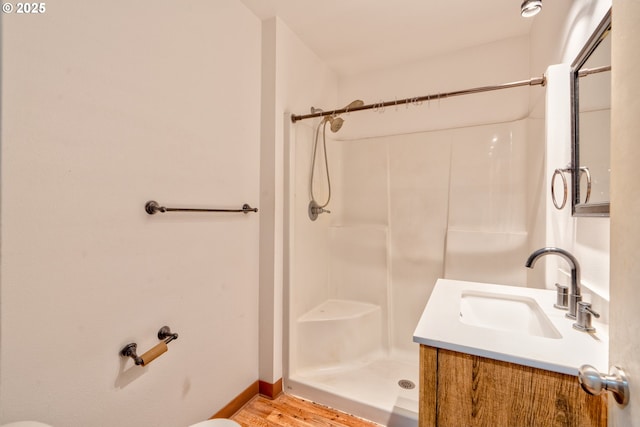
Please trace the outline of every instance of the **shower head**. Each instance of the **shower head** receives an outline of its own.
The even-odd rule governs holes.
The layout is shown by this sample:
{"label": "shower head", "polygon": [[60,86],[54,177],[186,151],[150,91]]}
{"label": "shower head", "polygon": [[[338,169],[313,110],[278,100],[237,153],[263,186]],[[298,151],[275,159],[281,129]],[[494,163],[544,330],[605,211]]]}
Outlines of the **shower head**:
{"label": "shower head", "polygon": [[[344,123],[344,119],[343,119],[336,115],[325,116],[325,121],[330,123],[331,125],[330,127],[332,132],[336,133],[340,130]],[[361,100],[354,100],[343,109],[348,111],[347,112],[351,109],[363,106],[364,102]],[[318,108],[317,111],[321,111]]]}
{"label": "shower head", "polygon": [[[329,122],[331,131],[335,133],[339,131],[343,124],[344,120],[336,116],[326,115],[320,123],[321,124],[325,122]],[[322,109],[311,106],[311,114],[320,113],[325,113]]]}
{"label": "shower head", "polygon": [[333,116],[325,116],[325,121],[330,123],[330,127],[331,131],[335,133],[339,131],[344,123],[344,121],[342,118]]}
{"label": "shower head", "polygon": [[[328,122],[330,126],[331,131],[335,133],[340,130],[344,123],[344,119],[340,118],[336,113],[330,114],[327,112],[320,124]],[[348,113],[351,109],[360,107],[364,105],[364,102],[361,100],[354,100],[342,109],[347,111]],[[320,113],[324,113],[323,109],[312,107],[310,109],[312,114]]]}
{"label": "shower head", "polygon": [[354,108],[360,107],[364,105],[364,102],[361,100],[355,100],[353,101],[345,107],[346,110],[350,110]]}

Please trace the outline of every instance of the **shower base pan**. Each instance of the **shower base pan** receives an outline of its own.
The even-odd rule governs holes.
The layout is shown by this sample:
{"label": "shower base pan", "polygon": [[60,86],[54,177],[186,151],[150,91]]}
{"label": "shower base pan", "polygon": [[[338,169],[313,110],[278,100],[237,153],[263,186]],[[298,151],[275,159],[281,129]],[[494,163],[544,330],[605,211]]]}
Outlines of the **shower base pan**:
{"label": "shower base pan", "polygon": [[[358,366],[351,366],[343,370],[335,369],[328,372],[319,371],[315,373],[308,371],[303,374],[294,375],[285,381],[286,392],[386,426],[401,427],[418,427],[418,360],[408,360],[404,357],[380,357]],[[405,388],[408,382],[415,384],[415,388],[409,389]]]}
{"label": "shower base pan", "polygon": [[383,343],[382,332],[383,326],[381,308],[374,304],[345,300],[327,300],[297,319],[296,372],[291,372],[285,383],[287,392],[381,424],[396,427],[416,427],[418,407],[418,352],[408,354],[388,350]]}

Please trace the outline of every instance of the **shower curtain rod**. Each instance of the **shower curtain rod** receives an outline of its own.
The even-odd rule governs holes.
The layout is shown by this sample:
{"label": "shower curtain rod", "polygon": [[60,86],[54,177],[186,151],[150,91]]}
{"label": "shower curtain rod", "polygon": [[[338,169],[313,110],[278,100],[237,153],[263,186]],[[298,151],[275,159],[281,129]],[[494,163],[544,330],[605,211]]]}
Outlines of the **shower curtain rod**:
{"label": "shower curtain rod", "polygon": [[[363,105],[358,107],[347,107],[330,111],[321,111],[309,114],[299,115],[292,114],[291,120],[294,124],[297,121],[318,117],[331,116],[351,112],[381,108],[425,101],[438,100],[451,97],[505,89],[523,86],[533,86],[538,85],[545,86],[547,77],[543,76],[540,78],[536,78],[497,85],[479,87],[463,90],[427,95],[423,96]],[[582,77],[611,70],[611,65],[587,69],[583,69],[578,72],[579,77]]]}
{"label": "shower curtain rod", "polygon": [[294,123],[297,121],[318,117],[329,116],[351,112],[373,109],[377,109],[392,106],[436,100],[457,96],[478,93],[524,86],[531,86],[540,85],[544,86],[546,83],[546,79],[544,76],[540,78],[536,78],[497,85],[479,87],[463,90],[433,94],[423,96],[363,105],[358,107],[336,109],[331,111],[324,111],[301,115],[292,115],[290,120]]}

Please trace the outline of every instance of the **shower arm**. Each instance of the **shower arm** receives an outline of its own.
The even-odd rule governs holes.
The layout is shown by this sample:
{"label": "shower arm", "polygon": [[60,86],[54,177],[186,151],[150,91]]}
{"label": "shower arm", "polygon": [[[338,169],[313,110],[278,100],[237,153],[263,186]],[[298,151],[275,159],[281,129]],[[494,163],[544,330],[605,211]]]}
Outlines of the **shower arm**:
{"label": "shower arm", "polygon": [[293,123],[302,120],[319,117],[332,116],[352,112],[373,109],[378,109],[390,106],[394,106],[406,104],[414,104],[426,101],[438,100],[451,97],[485,92],[512,88],[524,86],[534,86],[538,85],[545,86],[546,82],[546,76],[492,86],[485,86],[462,90],[427,95],[423,96],[383,102],[358,106],[348,106],[344,108],[328,111],[320,111],[302,115],[291,115],[291,120]]}

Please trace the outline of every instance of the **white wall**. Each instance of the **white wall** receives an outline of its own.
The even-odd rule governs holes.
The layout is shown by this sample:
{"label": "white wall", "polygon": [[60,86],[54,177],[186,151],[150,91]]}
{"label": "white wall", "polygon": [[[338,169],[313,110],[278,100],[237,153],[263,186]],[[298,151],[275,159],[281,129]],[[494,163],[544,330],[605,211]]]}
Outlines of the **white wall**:
{"label": "white wall", "polygon": [[[548,72],[549,81],[546,97],[546,108],[541,109],[544,102],[539,98],[533,99],[530,107],[532,116],[537,117],[546,109],[546,132],[544,185],[540,199],[545,207],[546,238],[544,244],[565,248],[576,256],[582,266],[582,281],[585,286],[585,299],[593,301],[595,309],[605,314],[601,321],[607,319],[607,303],[609,296],[609,218],[577,218],[571,216],[570,205],[561,211],[556,210],[551,203],[549,187],[554,169],[564,167],[571,161],[570,134],[569,83],[568,74],[570,65],[611,5],[611,0],[599,0],[592,2],[573,1],[545,3],[543,12],[536,16],[531,33],[531,71],[537,72],[552,65]],[[542,264],[546,263],[548,274],[533,277],[531,281],[532,286],[552,288],[555,282],[568,283],[568,264],[556,257],[545,257],[536,268],[542,271]]]}
{"label": "white wall", "polygon": [[[258,378],[258,214],[169,214],[149,216],[142,209],[149,198],[170,206],[235,207],[258,204],[260,129],[260,21],[236,0],[197,1],[186,4],[114,1],[100,3],[63,0],[48,4],[45,15],[2,15],[2,126],[0,423],[32,418],[57,426],[183,426],[209,417]],[[169,351],[147,367],[138,367],[118,355],[124,345],[135,340],[141,353],[157,343],[156,332],[165,323],[181,336],[169,345]]]}
{"label": "white wall", "polygon": [[[260,319],[260,380],[272,383],[283,377],[283,343],[293,346],[292,342],[283,339],[283,301],[288,301],[298,314],[308,305],[303,301],[326,287],[326,221],[311,222],[307,216],[309,164],[314,123],[306,122],[290,125],[289,113],[307,113],[311,106],[321,107],[336,105],[337,77],[279,18],[263,20],[263,98],[262,125],[263,143],[261,157],[261,201],[267,209],[261,218]],[[290,310],[286,303],[284,311]],[[285,280],[289,285],[285,289]]]}

